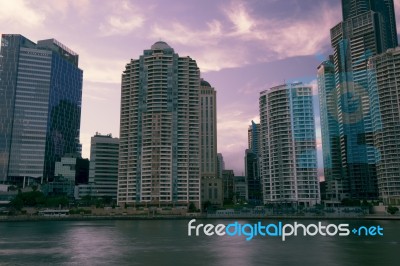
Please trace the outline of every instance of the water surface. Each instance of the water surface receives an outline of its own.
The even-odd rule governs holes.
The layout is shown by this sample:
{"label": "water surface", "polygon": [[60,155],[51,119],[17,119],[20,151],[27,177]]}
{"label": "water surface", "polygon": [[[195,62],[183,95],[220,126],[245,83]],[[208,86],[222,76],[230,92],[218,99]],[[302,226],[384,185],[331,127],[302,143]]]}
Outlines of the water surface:
{"label": "water surface", "polygon": [[[214,265],[223,266],[268,265],[321,265],[326,266],[341,265],[400,265],[400,221],[324,221],[324,223],[340,223],[344,222],[354,225],[381,225],[384,229],[384,237],[361,237],[352,235],[347,237],[325,237],[321,236],[309,237],[290,237],[284,243],[279,237],[256,237],[250,241],[246,241],[245,237],[187,236],[187,220],[125,220],[123,221],[51,221],[29,222],[0,222],[0,265],[161,265]],[[204,220],[196,222],[219,224],[233,222],[226,220]],[[259,220],[240,220],[241,223],[255,222]],[[319,221],[298,221],[304,223],[315,223]],[[263,223],[278,222],[264,219]],[[287,223],[295,222],[287,219]]]}

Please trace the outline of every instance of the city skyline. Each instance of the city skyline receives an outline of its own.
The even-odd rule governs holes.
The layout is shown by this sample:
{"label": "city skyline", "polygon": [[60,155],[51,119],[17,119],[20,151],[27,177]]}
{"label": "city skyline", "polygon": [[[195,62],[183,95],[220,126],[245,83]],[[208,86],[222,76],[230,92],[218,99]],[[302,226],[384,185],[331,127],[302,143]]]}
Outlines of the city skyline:
{"label": "city skyline", "polygon": [[[233,169],[238,176],[244,172],[244,151],[247,147],[247,128],[252,119],[259,123],[257,103],[259,92],[274,85],[280,84],[284,81],[301,81],[315,84],[317,67],[331,52],[329,40],[329,29],[342,20],[340,9],[340,1],[286,1],[244,2],[232,1],[221,3],[206,1],[201,3],[187,2],[166,6],[157,1],[146,2],[142,1],[106,1],[101,7],[90,1],[71,2],[65,1],[34,3],[19,1],[0,1],[0,24],[8,26],[1,28],[0,33],[19,33],[34,41],[51,37],[65,43],[79,54],[80,66],[84,73],[81,131],[81,141],[83,145],[83,156],[89,158],[90,138],[95,132],[108,133],[119,136],[120,85],[121,73],[125,66],[127,58],[135,58],[142,54],[144,49],[159,39],[164,40],[178,51],[180,56],[190,56],[196,60],[200,68],[202,78],[210,82],[217,92],[218,152],[223,154],[227,169]],[[395,3],[398,29],[399,28],[400,2]]]}

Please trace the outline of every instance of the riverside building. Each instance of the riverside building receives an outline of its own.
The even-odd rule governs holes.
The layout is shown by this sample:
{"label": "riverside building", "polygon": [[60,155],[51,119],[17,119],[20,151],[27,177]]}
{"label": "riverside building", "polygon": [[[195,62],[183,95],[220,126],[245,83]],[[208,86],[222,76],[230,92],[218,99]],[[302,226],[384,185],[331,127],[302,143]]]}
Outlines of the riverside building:
{"label": "riverside building", "polygon": [[320,203],[320,196],[317,172],[316,141],[314,117],[312,98],[312,88],[299,83],[293,84],[285,84],[271,88],[260,93],[260,176],[262,180],[263,190],[263,198],[264,204],[284,204],[310,206]]}
{"label": "riverside building", "polygon": [[[334,51],[333,57],[335,80],[335,91],[326,97],[337,97],[335,109],[331,114],[335,115],[338,123],[337,129],[331,126],[329,136],[339,136],[342,180],[342,191],[348,191],[349,197],[355,199],[378,199],[378,194],[376,160],[377,149],[374,145],[374,126],[372,122],[369,93],[368,92],[368,59],[398,45],[396,25],[393,0],[342,0],[343,21],[338,24],[331,29],[331,43]],[[323,137],[328,135],[323,133]]]}
{"label": "riverside building", "polygon": [[118,204],[157,206],[166,205],[179,206],[187,206],[192,202],[199,209],[201,200],[200,193],[201,169],[200,156],[200,107],[199,102],[200,72],[196,61],[187,56],[181,57],[165,42],[160,41],[155,43],[137,59],[133,59],[127,64],[122,76],[121,102],[120,140],[118,175]]}
{"label": "riverside building", "polygon": [[377,177],[377,182],[379,194],[379,198],[387,205],[400,205],[400,107],[400,46],[394,49],[390,49],[386,52],[373,57],[369,61],[369,94],[371,101],[372,122],[374,135],[373,134],[374,145],[377,150],[375,154]]}
{"label": "riverside building", "polygon": [[217,125],[216,108],[217,110],[216,101],[216,90],[206,81],[201,78],[200,85],[200,97],[199,101],[200,107],[200,144],[201,150],[200,154],[201,156],[200,160],[201,164],[201,193],[202,209],[206,203],[216,206],[223,206],[222,179],[217,176]]}
{"label": "riverside building", "polygon": [[0,181],[19,184],[26,178],[35,178],[41,181],[54,178],[55,162],[60,160],[65,154],[73,154],[82,152],[79,142],[82,92],[82,80],[83,72],[78,65],[78,54],[54,39],[42,40],[35,43],[20,34],[3,34],[1,39],[0,108]]}
{"label": "riverside building", "polygon": [[89,182],[92,186],[93,196],[100,197],[107,197],[116,200],[117,198],[118,172],[119,144],[119,138],[113,138],[111,134],[103,135],[96,133],[96,135],[91,138],[90,167],[89,172]]}

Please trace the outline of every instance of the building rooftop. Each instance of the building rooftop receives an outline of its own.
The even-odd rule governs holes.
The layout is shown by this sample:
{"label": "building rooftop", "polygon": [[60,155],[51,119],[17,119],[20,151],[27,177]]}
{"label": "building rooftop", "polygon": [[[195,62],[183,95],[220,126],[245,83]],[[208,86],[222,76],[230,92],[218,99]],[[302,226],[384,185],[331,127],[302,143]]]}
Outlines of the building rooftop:
{"label": "building rooftop", "polygon": [[160,50],[169,49],[171,48],[167,43],[162,41],[159,41],[155,43],[151,46],[152,51],[153,50]]}
{"label": "building rooftop", "polygon": [[208,83],[210,82],[208,82],[203,79],[201,79],[201,81],[200,85],[206,87],[210,87],[212,86]]}

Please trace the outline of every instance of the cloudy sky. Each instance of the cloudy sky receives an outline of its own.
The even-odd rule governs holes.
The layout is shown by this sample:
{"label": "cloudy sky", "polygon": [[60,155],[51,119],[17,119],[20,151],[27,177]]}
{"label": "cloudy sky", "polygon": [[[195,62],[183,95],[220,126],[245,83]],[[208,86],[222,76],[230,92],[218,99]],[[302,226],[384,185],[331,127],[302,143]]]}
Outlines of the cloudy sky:
{"label": "cloudy sky", "polygon": [[[42,39],[55,38],[76,52],[80,55],[80,68],[84,70],[81,134],[84,157],[89,157],[90,149],[90,137],[97,133],[119,135],[120,81],[122,71],[131,58],[137,58],[156,41],[161,40],[166,41],[181,56],[189,56],[196,60],[201,70],[202,75],[217,91],[218,103],[218,151],[223,154],[227,169],[235,169],[235,174],[241,175],[244,168],[244,151],[247,145],[247,129],[251,120],[258,121],[258,102],[259,92],[272,86],[291,81],[301,81],[314,84],[316,77],[316,67],[331,52],[329,34],[329,29],[341,20],[340,0],[250,0],[246,1],[224,0],[176,0],[172,1],[152,0],[55,0],[0,0],[0,33],[20,33],[35,42]],[[395,1],[397,13],[397,26],[400,30],[400,1]]]}

